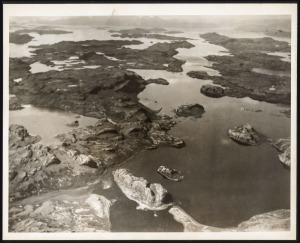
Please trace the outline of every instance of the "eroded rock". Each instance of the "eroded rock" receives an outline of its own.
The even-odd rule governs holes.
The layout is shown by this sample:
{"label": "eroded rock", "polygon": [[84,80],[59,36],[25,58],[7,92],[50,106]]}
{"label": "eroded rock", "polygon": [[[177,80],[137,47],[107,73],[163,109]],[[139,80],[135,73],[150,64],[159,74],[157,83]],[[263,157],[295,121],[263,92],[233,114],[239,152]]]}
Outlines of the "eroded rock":
{"label": "eroded rock", "polygon": [[290,142],[290,138],[282,138],[274,141],[271,145],[277,149],[278,151],[282,152],[282,153],[278,155],[280,161],[285,165],[289,167],[290,167],[291,163],[291,153]]}
{"label": "eroded rock", "polygon": [[172,203],[172,198],[165,188],[164,188],[159,184],[155,183],[151,184],[143,178],[134,176],[125,169],[118,169],[113,172],[114,179],[119,187],[126,196],[130,199],[136,201],[139,205],[139,209],[159,210],[163,210],[169,207]]}
{"label": "eroded rock", "polygon": [[9,128],[9,144],[10,148],[16,147],[20,147],[40,141],[41,137],[37,136],[33,136],[28,133],[27,129],[20,125],[15,124],[11,124]]}
{"label": "eroded rock", "polygon": [[201,93],[206,95],[207,96],[217,98],[223,97],[225,94],[224,89],[218,86],[212,85],[203,85],[200,90]]}
{"label": "eroded rock", "polygon": [[171,136],[172,135],[167,134],[167,132],[163,130],[158,130],[154,128],[152,128],[148,133],[151,140],[154,146],[158,147],[162,147],[169,146],[177,148],[181,148],[185,146],[185,144],[183,140],[179,138]]}
{"label": "eroded rock", "polygon": [[261,138],[254,128],[251,125],[247,124],[246,125],[234,127],[234,128],[228,130],[228,135],[231,139],[240,144],[245,145],[257,145],[261,143]]}
{"label": "eroded rock", "polygon": [[176,182],[183,180],[184,176],[183,177],[182,172],[175,169],[172,169],[165,166],[160,166],[157,170],[157,172],[163,176],[164,177],[168,179],[174,181],[178,181]]}
{"label": "eroded rock", "polygon": [[179,107],[175,110],[175,112],[177,116],[181,116],[186,117],[191,116],[196,118],[200,118],[205,111],[203,106],[199,104],[192,104],[188,105],[183,105]]}

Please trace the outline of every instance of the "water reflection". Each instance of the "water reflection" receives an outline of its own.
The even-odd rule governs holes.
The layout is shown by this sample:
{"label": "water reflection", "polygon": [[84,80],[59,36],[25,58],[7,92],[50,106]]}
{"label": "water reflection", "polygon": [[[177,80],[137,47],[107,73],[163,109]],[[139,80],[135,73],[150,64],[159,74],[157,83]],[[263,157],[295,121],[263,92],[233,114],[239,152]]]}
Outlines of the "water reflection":
{"label": "water reflection", "polygon": [[40,108],[29,105],[21,105],[25,108],[23,109],[9,112],[9,125],[14,124],[23,125],[27,129],[30,134],[36,135],[40,135],[42,138],[41,142],[48,145],[59,142],[54,137],[58,134],[65,133],[71,131],[74,129],[65,125],[76,120],[80,121],[79,122],[79,127],[82,127],[96,124],[97,119],[89,117],[81,116],[79,118],[75,118],[76,114],[55,109]]}

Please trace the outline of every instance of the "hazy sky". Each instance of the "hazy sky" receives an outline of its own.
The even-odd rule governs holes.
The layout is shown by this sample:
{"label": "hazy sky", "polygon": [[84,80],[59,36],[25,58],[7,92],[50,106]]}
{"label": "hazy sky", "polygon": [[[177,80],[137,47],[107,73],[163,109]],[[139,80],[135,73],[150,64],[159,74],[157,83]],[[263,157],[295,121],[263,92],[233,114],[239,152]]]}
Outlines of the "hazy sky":
{"label": "hazy sky", "polygon": [[197,16],[193,15],[185,16],[125,16],[112,15],[114,16],[64,16],[30,17],[10,17],[10,21],[20,25],[27,24],[60,25],[60,24],[67,25],[105,25],[126,26],[149,27],[185,27],[189,28],[202,27],[218,27],[222,26],[227,27],[235,27],[246,26],[249,28],[251,25],[255,28],[267,28],[265,27],[290,30],[291,20],[291,16],[277,15],[262,15],[258,16],[252,15],[244,16],[246,15],[228,15],[224,16],[216,15],[206,15]]}

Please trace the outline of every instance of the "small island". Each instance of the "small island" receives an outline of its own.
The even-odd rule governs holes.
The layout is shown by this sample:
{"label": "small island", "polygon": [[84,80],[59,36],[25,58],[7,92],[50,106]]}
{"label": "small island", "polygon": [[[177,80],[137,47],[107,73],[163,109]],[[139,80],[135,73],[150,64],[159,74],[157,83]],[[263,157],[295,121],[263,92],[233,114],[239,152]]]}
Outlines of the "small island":
{"label": "small island", "polygon": [[20,34],[13,32],[15,33],[10,33],[9,36],[9,42],[15,44],[22,45],[20,44],[25,44],[29,42],[33,39],[35,38],[27,34]]}
{"label": "small island", "polygon": [[[163,40],[172,40],[177,41],[188,40],[188,38],[184,37],[169,36],[167,35],[161,34],[157,34],[157,32],[165,31],[163,30],[165,29],[160,30],[153,28],[154,29],[135,28],[133,29],[127,29],[116,31],[108,31],[115,34],[111,35],[114,37],[129,38],[145,38]],[[174,34],[174,32],[169,33],[172,34]]]}
{"label": "small island", "polygon": [[165,166],[160,166],[157,170],[157,172],[163,176],[164,177],[170,180],[178,182],[182,180],[183,180],[184,176],[183,177],[182,172],[175,169],[172,169]]}

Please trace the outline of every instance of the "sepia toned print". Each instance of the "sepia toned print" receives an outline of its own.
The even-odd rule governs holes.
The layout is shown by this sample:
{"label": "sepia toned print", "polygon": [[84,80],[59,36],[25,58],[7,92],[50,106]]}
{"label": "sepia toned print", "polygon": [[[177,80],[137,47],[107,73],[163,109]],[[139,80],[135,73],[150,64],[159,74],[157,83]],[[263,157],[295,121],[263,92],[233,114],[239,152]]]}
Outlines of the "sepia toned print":
{"label": "sepia toned print", "polygon": [[8,135],[8,162],[7,166],[8,184],[8,233],[58,233],[117,233],[138,233],[198,233],[197,240],[204,233],[220,234],[225,232],[238,233],[290,232],[293,228],[291,208],[293,204],[291,174],[296,162],[291,154],[293,150],[292,121],[295,117],[293,112],[292,35],[292,15],[286,15],[156,15],[120,15],[113,7],[110,16],[9,16]]}

